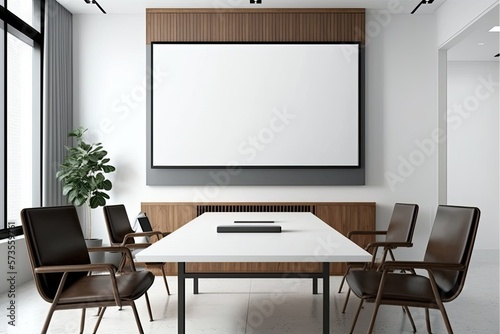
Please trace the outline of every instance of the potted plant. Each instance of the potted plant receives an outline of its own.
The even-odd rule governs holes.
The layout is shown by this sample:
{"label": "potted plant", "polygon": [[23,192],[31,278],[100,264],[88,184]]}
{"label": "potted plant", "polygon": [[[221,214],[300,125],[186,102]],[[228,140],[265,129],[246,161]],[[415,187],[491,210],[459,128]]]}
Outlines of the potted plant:
{"label": "potted plant", "polygon": [[115,167],[109,164],[110,159],[107,156],[107,151],[104,150],[101,143],[88,144],[84,141],[83,136],[87,129],[80,127],[68,133],[68,136],[76,139],[76,147],[66,147],[67,151],[67,155],[59,170],[56,174],[56,177],[63,182],[63,195],[67,196],[69,202],[78,207],[86,205],[85,221],[85,229],[84,233],[86,238],[92,239],[91,230],[91,221],[90,217],[91,209],[106,205],[106,200],[110,198],[106,192],[112,189],[112,182],[106,178],[105,174],[115,171]]}

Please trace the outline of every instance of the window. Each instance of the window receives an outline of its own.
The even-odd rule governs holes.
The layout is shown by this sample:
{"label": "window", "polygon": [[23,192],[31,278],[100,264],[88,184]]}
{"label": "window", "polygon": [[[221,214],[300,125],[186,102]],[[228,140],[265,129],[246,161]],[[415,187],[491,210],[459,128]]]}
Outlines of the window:
{"label": "window", "polygon": [[3,116],[0,120],[1,135],[0,140],[0,153],[1,157],[0,172],[0,185],[3,191],[0,195],[0,238],[7,235],[6,231],[14,225],[20,225],[20,209],[27,207],[38,206],[41,202],[41,145],[40,141],[41,125],[41,81],[43,34],[43,16],[41,9],[44,5],[44,1],[34,0],[0,0],[0,61],[2,65],[0,69],[0,107]]}
{"label": "window", "polygon": [[7,222],[18,222],[21,209],[33,206],[38,201],[33,196],[33,172],[36,168],[33,157],[33,135],[33,115],[33,73],[32,69],[34,48],[9,33],[7,39],[7,139]]}
{"label": "window", "polygon": [[17,16],[27,24],[33,27],[33,0],[8,0],[7,5],[7,9],[11,12]]}

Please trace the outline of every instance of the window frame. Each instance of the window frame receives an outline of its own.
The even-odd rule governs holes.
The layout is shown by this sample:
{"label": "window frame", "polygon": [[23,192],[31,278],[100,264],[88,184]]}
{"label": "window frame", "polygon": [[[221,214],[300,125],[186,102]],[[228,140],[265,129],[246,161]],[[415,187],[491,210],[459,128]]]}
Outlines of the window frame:
{"label": "window frame", "polygon": [[[0,153],[2,156],[2,164],[0,164],[0,187],[4,190],[0,194],[0,201],[2,205],[0,208],[0,239],[8,238],[13,236],[22,234],[22,228],[9,226],[7,219],[7,200],[8,196],[7,185],[8,180],[7,171],[7,145],[8,141],[7,134],[7,88],[7,73],[8,33],[12,35],[33,47],[33,85],[32,89],[33,95],[33,114],[34,120],[39,126],[38,131],[33,139],[33,151],[34,159],[33,168],[35,171],[33,181],[34,198],[38,199],[39,203],[42,203],[42,172],[43,126],[42,122],[43,116],[43,60],[44,38],[45,4],[45,0],[33,0],[33,25],[28,24],[12,12],[8,10],[8,2],[13,0],[5,0],[0,6],[0,33],[4,36],[1,40],[0,53],[0,59],[3,59],[3,66],[0,70],[0,103],[2,106],[3,116],[0,120],[0,126],[3,132],[0,138]],[[38,31],[35,27],[39,27]]]}

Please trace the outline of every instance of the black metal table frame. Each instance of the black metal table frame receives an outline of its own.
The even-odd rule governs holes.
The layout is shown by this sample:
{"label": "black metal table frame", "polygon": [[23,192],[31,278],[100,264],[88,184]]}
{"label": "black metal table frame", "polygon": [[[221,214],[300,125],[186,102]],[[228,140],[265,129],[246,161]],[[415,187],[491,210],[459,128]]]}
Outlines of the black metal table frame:
{"label": "black metal table frame", "polygon": [[194,293],[198,295],[198,279],[201,278],[283,278],[313,278],[313,294],[318,294],[318,278],[323,279],[323,334],[328,334],[330,321],[329,317],[330,309],[330,299],[329,262],[322,262],[322,272],[318,273],[299,272],[271,273],[254,273],[250,272],[240,273],[235,273],[229,272],[225,273],[217,272],[186,272],[185,267],[185,262],[178,262],[178,334],[185,334],[185,302],[186,295],[185,282],[186,278],[194,278]]}

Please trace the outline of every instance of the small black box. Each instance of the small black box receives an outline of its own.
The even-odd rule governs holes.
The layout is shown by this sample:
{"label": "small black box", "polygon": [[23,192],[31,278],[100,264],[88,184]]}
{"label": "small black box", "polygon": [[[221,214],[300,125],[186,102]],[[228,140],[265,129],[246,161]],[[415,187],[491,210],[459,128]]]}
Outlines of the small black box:
{"label": "small black box", "polygon": [[260,225],[222,225],[217,227],[217,233],[281,233],[281,226],[277,225],[270,225],[266,226]]}

